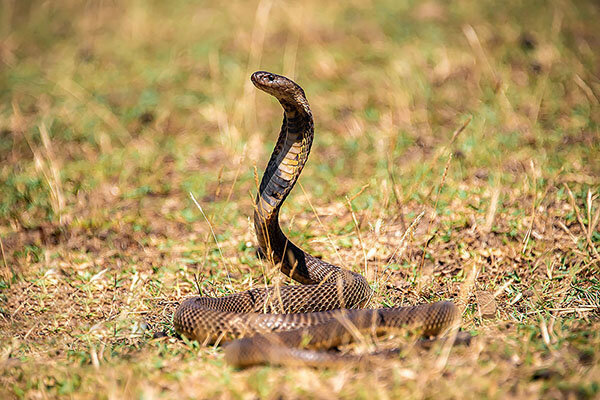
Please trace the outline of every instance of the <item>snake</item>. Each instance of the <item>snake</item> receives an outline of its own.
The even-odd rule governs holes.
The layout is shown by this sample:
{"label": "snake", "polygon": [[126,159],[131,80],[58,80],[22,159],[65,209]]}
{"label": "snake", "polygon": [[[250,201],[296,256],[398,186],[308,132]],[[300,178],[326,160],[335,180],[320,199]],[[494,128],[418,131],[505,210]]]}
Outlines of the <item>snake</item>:
{"label": "snake", "polygon": [[373,294],[371,287],[361,274],[324,261],[303,250],[286,237],[279,224],[280,209],[299,177],[309,156],[314,137],[314,124],[313,115],[304,91],[297,83],[287,77],[264,71],[257,71],[251,75],[251,81],[257,88],[275,97],[283,108],[283,121],[277,141],[262,178],[254,206],[254,225],[259,247],[268,260],[300,285],[279,285],[260,287],[222,297],[193,296],[183,300],[173,314],[173,326],[178,334],[205,344],[224,344],[224,358],[230,364],[241,367],[263,364],[331,366],[362,358],[361,356],[336,352],[330,350],[359,340],[368,335],[376,336],[413,329],[426,337],[438,336],[454,325],[460,316],[454,303],[447,301],[411,306],[372,309],[366,308]]}

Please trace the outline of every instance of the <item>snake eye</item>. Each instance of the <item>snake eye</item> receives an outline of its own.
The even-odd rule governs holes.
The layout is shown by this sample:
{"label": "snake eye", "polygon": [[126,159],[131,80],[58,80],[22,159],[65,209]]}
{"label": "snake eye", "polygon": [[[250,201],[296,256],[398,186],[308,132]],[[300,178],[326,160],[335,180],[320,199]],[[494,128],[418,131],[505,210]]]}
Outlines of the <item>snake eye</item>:
{"label": "snake eye", "polygon": [[273,82],[275,80],[275,76],[273,74],[269,74],[268,73],[267,78],[270,82]]}

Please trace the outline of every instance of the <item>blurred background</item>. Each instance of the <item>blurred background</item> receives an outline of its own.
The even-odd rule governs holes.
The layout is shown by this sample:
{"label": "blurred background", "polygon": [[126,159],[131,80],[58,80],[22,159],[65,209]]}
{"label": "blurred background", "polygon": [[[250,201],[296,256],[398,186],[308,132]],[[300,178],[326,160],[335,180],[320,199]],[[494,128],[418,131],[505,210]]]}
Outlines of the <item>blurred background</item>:
{"label": "blurred background", "polygon": [[[316,136],[310,160],[281,217],[285,229],[297,243],[318,255],[365,273],[377,292],[376,303],[390,305],[457,297],[473,265],[480,267],[470,284],[496,294],[501,319],[520,322],[541,342],[538,313],[552,305],[565,308],[598,304],[597,198],[600,193],[600,8],[597,1],[396,1],[167,1],[49,1],[1,0],[0,5],[0,237],[2,241],[2,329],[20,340],[3,349],[33,363],[30,369],[3,372],[4,383],[31,395],[75,391],[84,386],[128,396],[166,387],[210,393],[260,393],[251,380],[267,380],[283,394],[287,375],[248,375],[244,384],[222,388],[221,376],[229,374],[216,349],[200,350],[204,370],[218,366],[214,380],[180,371],[198,361],[195,353],[183,345],[148,344],[145,330],[170,329],[168,308],[183,296],[199,291],[219,295],[278,280],[277,272],[257,259],[252,223],[252,198],[280,127],[282,112],[278,102],[251,86],[250,73],[260,69],[288,76],[305,88],[316,122]],[[377,378],[345,374],[337,391],[310,374],[292,379],[301,391],[316,385],[322,395],[369,393],[369,385],[381,378],[399,394],[459,393],[461,385],[413,379],[424,366],[414,359],[403,374]],[[481,394],[503,393],[502,380],[479,372],[476,359],[454,378]],[[546,356],[569,371],[576,393],[595,393],[555,349]],[[184,375],[162,381],[144,361],[164,358],[180,364],[166,368]],[[494,361],[506,367],[517,394],[532,394],[518,384],[529,375],[507,358]],[[510,348],[522,360],[531,355],[534,367],[545,365],[537,352],[540,348]],[[467,298],[470,329],[478,329],[476,298]],[[140,374],[149,378],[128,387],[120,378]],[[189,191],[200,201],[210,225],[187,195]],[[412,223],[414,232],[405,248],[403,234]],[[54,372],[44,372],[34,365],[46,365],[52,357]],[[74,366],[82,366],[78,381],[71,378]],[[516,344],[529,333],[510,333]],[[599,342],[597,330],[583,348]],[[134,373],[123,360],[132,356]]]}
{"label": "blurred background", "polygon": [[[304,87],[315,114],[317,133],[316,149],[305,177],[310,176],[311,192],[327,196],[349,179],[367,182],[376,177],[388,177],[387,163],[395,169],[399,186],[405,186],[425,163],[433,161],[435,149],[449,144],[452,132],[472,117],[468,128],[453,145],[459,167],[452,170],[464,179],[476,172],[486,180],[511,179],[533,159],[538,170],[578,175],[580,180],[594,182],[600,172],[598,152],[599,42],[593,22],[600,16],[596,2],[507,1],[500,6],[494,1],[469,2],[353,1],[342,4],[317,2],[233,1],[226,5],[199,1],[152,2],[72,1],[2,1],[0,110],[3,198],[0,214],[3,219],[22,218],[27,226],[77,208],[78,192],[89,193],[104,182],[116,183],[118,190],[136,196],[182,189],[206,195],[209,182],[232,173],[251,176],[253,162],[261,170],[279,127],[281,111],[275,102],[253,88],[248,76],[261,68],[291,77]],[[327,169],[337,179],[324,181],[314,178],[320,169]],[[34,180],[58,179],[54,189]],[[431,182],[423,175],[419,184],[427,190]],[[168,180],[155,172],[168,169]],[[35,166],[33,153],[37,153],[42,165]],[[60,169],[58,178],[51,168]]]}

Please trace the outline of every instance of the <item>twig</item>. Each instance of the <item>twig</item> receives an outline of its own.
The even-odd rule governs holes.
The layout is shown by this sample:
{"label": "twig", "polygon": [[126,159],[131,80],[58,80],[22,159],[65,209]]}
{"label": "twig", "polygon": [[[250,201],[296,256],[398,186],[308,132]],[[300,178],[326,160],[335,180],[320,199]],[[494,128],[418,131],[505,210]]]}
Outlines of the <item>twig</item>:
{"label": "twig", "polygon": [[198,202],[191,191],[189,194],[192,200],[199,210],[206,221],[208,225],[216,244],[225,267],[228,280],[230,285],[232,284],[231,281],[229,270],[227,264],[227,262],[222,252],[221,246],[220,245],[214,232],[212,225],[208,219],[201,206]]}
{"label": "twig", "polygon": [[[472,116],[469,116],[465,122],[459,127],[455,129],[450,140],[435,157],[432,162],[431,165],[436,165],[440,157],[448,151],[448,150],[456,140],[458,136],[462,133],[471,122],[473,118]],[[430,191],[429,196],[431,193]]]}
{"label": "twig", "polygon": [[579,209],[576,204],[574,197],[570,189],[567,184],[563,184],[566,189],[569,196],[570,202],[573,209],[576,215],[578,221],[585,236],[587,244],[595,257],[600,261],[600,255],[591,240],[591,236],[587,234],[587,230],[580,214]]}
{"label": "twig", "polygon": [[[347,205],[352,217],[355,228],[360,245],[363,253],[364,261],[364,270],[365,276],[369,277],[367,261],[367,256],[362,238],[360,231],[359,225],[357,220],[355,214],[352,209],[351,199],[346,196]],[[358,194],[353,197],[352,199],[356,198],[367,186],[366,184]]]}
{"label": "twig", "polygon": [[[13,278],[15,275],[15,273],[11,266],[10,268],[9,266],[6,259],[5,252],[2,239],[0,236],[0,248],[2,255],[4,266],[8,273],[9,270]],[[8,281],[10,277],[9,278],[8,274],[7,273],[6,277]]]}
{"label": "twig", "polygon": [[394,196],[398,210],[398,212],[402,229],[406,231],[406,227],[402,202],[400,193],[398,191],[397,184],[395,180],[393,169],[393,163],[391,155],[388,155],[387,169],[388,175],[391,181],[392,187],[392,192]]}
{"label": "twig", "polygon": [[[430,234],[434,219],[437,217],[437,207],[439,200],[440,194],[445,182],[450,163],[453,157],[453,153],[450,153],[447,162],[446,162],[444,170],[438,190],[431,217],[429,221],[428,229],[427,230],[428,234]],[[427,247],[434,236],[432,235],[427,241],[424,247],[420,265],[420,269],[422,269],[424,264],[424,260],[426,252]]]}
{"label": "twig", "polygon": [[246,152],[246,144],[244,144],[244,146],[242,150],[242,157],[239,162],[238,168],[237,168],[235,176],[230,188],[226,201],[228,203],[230,200],[236,183],[239,177],[242,165],[245,158]]}
{"label": "twig", "polygon": [[359,191],[354,195],[348,199],[346,196],[347,201],[351,202],[353,201],[365,191],[370,185],[368,182],[367,184],[363,185]]}
{"label": "twig", "polygon": [[495,86],[495,90],[500,93],[500,104],[506,115],[509,111],[513,117],[515,113],[514,109],[506,95],[502,81],[493,67],[486,54],[476,32],[472,26],[467,24],[468,25],[463,26],[463,32],[473,50],[475,51],[480,61],[485,63]]}
{"label": "twig", "polygon": [[[254,17],[254,23],[251,36],[250,46],[246,68],[246,76],[250,74],[255,68],[259,66],[262,56],[264,48],[264,42],[271,9],[273,4],[273,0],[259,0]],[[236,104],[236,108],[234,116],[235,125],[239,127],[240,117],[245,119],[247,124],[250,120],[250,115],[254,116],[253,108],[255,96],[255,92],[252,84],[250,80],[246,80],[244,87],[243,101]],[[253,119],[252,126],[256,126],[256,120]]]}
{"label": "twig", "polygon": [[495,186],[492,192],[490,204],[483,229],[486,233],[490,233],[492,229],[494,221],[498,206],[498,202],[500,193],[500,189]]}
{"label": "twig", "polygon": [[524,238],[523,241],[523,245],[522,254],[525,254],[533,228],[534,222],[536,215],[537,188],[537,178],[534,163],[532,159],[530,165],[532,170],[533,176],[533,188],[534,194],[532,202],[531,210],[530,223]]}
{"label": "twig", "polygon": [[[396,252],[397,254],[401,247],[403,252],[398,255],[401,256],[406,248],[405,244],[405,240],[407,235],[411,234],[414,229],[418,224],[424,215],[426,211],[422,211],[412,222],[410,226],[406,229],[401,239],[400,238],[400,243],[396,248],[392,254],[388,259],[391,263],[396,256]],[[389,272],[387,274],[384,279],[382,278],[378,287],[380,288],[386,284],[388,280],[392,273],[391,269],[387,268]]]}
{"label": "twig", "polygon": [[307,201],[313,212],[318,222],[321,227],[326,233],[326,235],[331,245],[339,259],[341,265],[345,267],[345,263],[338,250],[330,235],[325,227],[322,222],[308,195],[300,181],[297,182],[303,192]]}
{"label": "twig", "polygon": [[400,248],[404,243],[406,236],[410,233],[412,233],[414,227],[418,224],[425,213],[425,211],[423,211],[418,215],[417,215],[411,224],[405,231],[401,239],[400,238],[400,243],[396,248],[391,257],[390,255],[390,260],[393,259]]}

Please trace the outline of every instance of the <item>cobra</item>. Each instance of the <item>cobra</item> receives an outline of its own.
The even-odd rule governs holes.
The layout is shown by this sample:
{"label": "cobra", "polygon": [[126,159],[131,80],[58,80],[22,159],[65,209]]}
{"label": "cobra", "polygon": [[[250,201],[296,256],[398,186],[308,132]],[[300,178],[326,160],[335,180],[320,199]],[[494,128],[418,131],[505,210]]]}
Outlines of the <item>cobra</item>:
{"label": "cobra", "polygon": [[173,319],[175,330],[190,339],[205,343],[225,343],[225,358],[229,363],[241,367],[266,363],[323,366],[334,365],[361,357],[324,351],[356,340],[363,334],[375,335],[409,329],[417,330],[424,336],[438,335],[454,324],[460,315],[452,302],[439,302],[408,307],[364,309],[373,293],[366,279],[360,274],[326,262],[304,251],[286,237],[279,224],[279,210],[295,184],[307,161],[314,137],[314,124],[312,112],[303,89],[289,78],[260,70],[250,76],[253,84],[259,89],[275,97],[284,109],[282,126],[274,149],[262,178],[255,204],[254,223],[259,246],[270,262],[279,266],[281,272],[302,284],[258,288],[218,298],[196,296],[184,300],[175,311]]}

